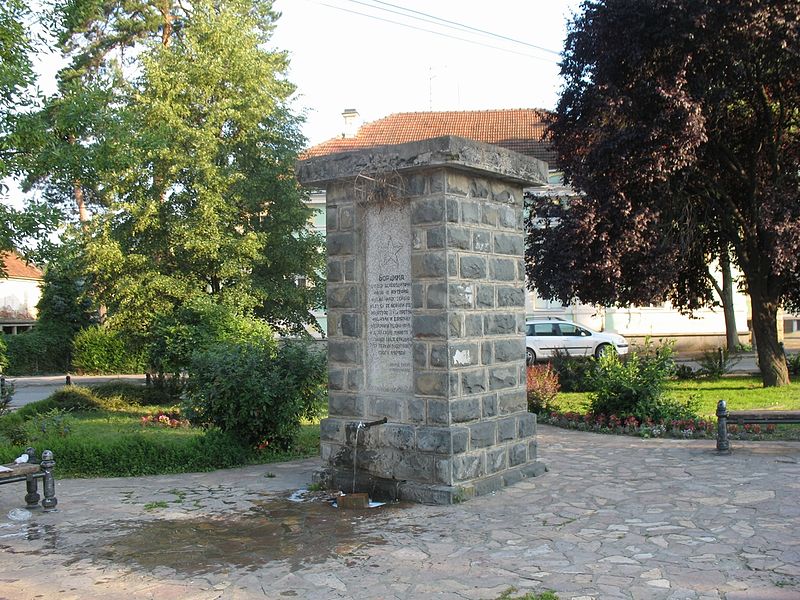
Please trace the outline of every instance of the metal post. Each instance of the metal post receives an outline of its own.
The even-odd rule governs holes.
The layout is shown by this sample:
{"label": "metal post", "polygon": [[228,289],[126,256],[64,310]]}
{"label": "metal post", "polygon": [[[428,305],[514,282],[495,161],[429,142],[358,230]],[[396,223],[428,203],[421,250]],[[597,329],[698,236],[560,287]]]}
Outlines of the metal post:
{"label": "metal post", "polygon": [[38,492],[37,480],[32,473],[31,474],[26,475],[26,490],[25,501],[28,508],[32,508],[36,506],[41,498]]}
{"label": "metal post", "polygon": [[726,403],[724,400],[719,400],[717,406],[716,415],[718,419],[717,432],[717,439],[716,448],[719,453],[730,453],[730,445],[728,437],[727,424],[728,413]]}
{"label": "metal post", "polygon": [[44,497],[42,501],[42,505],[45,511],[54,510],[57,504],[57,500],[55,496],[55,482],[52,470],[55,465],[53,458],[53,453],[49,450],[45,450],[42,454],[41,468],[44,472],[44,483],[43,487]]}

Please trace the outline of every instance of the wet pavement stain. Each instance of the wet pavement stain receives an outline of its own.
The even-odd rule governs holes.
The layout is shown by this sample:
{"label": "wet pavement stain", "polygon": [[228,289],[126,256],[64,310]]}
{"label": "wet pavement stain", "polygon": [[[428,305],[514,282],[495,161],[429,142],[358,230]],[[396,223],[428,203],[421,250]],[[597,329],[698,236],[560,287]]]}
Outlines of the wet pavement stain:
{"label": "wet pavement stain", "polygon": [[[323,501],[293,502],[285,499],[260,501],[248,512],[241,515],[180,519],[156,519],[145,522],[123,522],[115,524],[117,535],[101,539],[80,549],[84,557],[88,555],[100,560],[147,569],[168,568],[185,575],[194,576],[229,568],[253,571],[272,561],[284,561],[293,573],[305,565],[323,562],[329,558],[366,556],[365,546],[385,545],[385,540],[378,533],[403,505],[388,505],[378,508],[362,510],[340,510]],[[367,534],[360,531],[366,522],[371,525]]]}

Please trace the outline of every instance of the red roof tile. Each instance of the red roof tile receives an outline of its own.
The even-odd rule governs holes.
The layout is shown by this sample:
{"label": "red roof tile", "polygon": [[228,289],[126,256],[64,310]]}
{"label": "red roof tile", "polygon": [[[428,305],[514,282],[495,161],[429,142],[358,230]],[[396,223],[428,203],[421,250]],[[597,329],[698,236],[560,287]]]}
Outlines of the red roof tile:
{"label": "red roof tile", "polygon": [[550,112],[538,109],[496,109],[498,110],[395,113],[384,118],[362,125],[355,136],[335,138],[309,148],[301,158],[308,158],[383,145],[406,143],[448,135],[453,135],[493,144],[548,162],[550,167],[554,169],[556,157],[548,142],[543,140],[546,130],[546,120]]}
{"label": "red roof tile", "polygon": [[25,262],[17,253],[2,252],[0,256],[3,262],[3,269],[5,272],[4,276],[7,278],[18,278],[35,279],[39,280],[43,278],[43,272],[33,265]]}

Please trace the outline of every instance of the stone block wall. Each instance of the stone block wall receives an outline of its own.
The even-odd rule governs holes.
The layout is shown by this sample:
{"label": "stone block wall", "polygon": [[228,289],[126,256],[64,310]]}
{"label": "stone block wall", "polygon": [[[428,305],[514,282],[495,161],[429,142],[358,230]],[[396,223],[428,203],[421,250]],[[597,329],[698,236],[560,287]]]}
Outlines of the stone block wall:
{"label": "stone block wall", "polygon": [[[393,171],[394,197],[364,195],[355,169],[342,169],[352,175],[327,182],[329,416],[321,425],[322,460],[330,466],[330,474],[343,491],[367,491],[374,495],[443,503],[492,491],[525,477],[540,474],[545,467],[536,461],[535,416],[527,412],[524,336],[524,283],[522,209],[522,188],[531,178],[510,177],[448,160],[436,165],[425,151],[416,158],[410,153],[414,168]],[[363,428],[357,425],[382,420],[387,422]],[[493,148],[469,142],[467,149]],[[377,277],[374,263],[383,263]]]}

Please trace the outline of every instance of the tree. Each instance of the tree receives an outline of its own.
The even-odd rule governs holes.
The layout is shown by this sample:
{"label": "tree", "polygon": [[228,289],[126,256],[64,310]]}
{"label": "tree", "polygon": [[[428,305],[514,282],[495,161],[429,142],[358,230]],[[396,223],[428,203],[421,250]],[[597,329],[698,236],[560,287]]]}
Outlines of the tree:
{"label": "tree", "polygon": [[788,373],[777,335],[777,309],[800,310],[800,79],[800,4],[793,0],[691,1],[586,0],[570,26],[561,68],[565,83],[551,132],[567,180],[581,193],[567,202],[543,202],[533,210],[526,267],[533,285],[546,297],[613,305],[645,304],[667,300],[687,312],[713,302],[713,292],[707,273],[707,264],[728,247],[752,302],[752,324],[765,386],[787,384]]}
{"label": "tree", "polygon": [[151,323],[199,297],[211,297],[215,302],[236,308],[240,313],[259,315],[281,330],[297,330],[313,320],[309,311],[315,300],[314,287],[302,288],[295,284],[296,274],[317,280],[322,259],[318,238],[304,231],[310,213],[293,173],[295,158],[303,143],[298,120],[288,109],[288,99],[294,88],[285,80],[286,54],[266,49],[276,19],[269,2],[231,0],[216,3],[195,0],[190,15],[170,44],[153,43],[141,55],[141,77],[132,82],[133,94],[125,116],[131,134],[126,149],[131,158],[128,169],[118,169],[106,188],[113,191],[113,203],[92,222],[87,250],[100,301],[108,307],[110,322],[144,341]]}
{"label": "tree", "polygon": [[[112,0],[51,0],[47,6],[46,19],[54,37],[53,41],[68,63],[57,73],[58,91],[51,96],[42,99],[40,108],[23,116],[18,122],[21,170],[25,173],[24,190],[40,189],[48,202],[61,208],[72,205],[78,220],[85,225],[89,220],[92,208],[107,207],[109,191],[105,179],[119,169],[124,169],[128,158],[126,138],[131,132],[125,129],[124,110],[131,90],[123,74],[125,69],[135,68],[135,62],[127,57],[137,52],[142,42],[157,35],[163,21],[173,18],[169,3],[143,0],[122,3]],[[159,19],[160,9],[167,13]]]}
{"label": "tree", "polygon": [[[10,0],[0,5],[0,181],[10,174],[16,153],[12,137],[13,133],[15,112],[24,101],[25,88],[33,82],[34,77],[30,57],[32,46],[24,22],[29,13],[24,3],[19,0]],[[20,234],[19,227],[20,213],[0,203],[0,251],[8,251],[14,248]],[[0,182],[0,197],[5,196],[5,190]],[[0,263],[0,277],[4,268]]]}
{"label": "tree", "polygon": [[24,21],[29,15],[29,10],[21,0],[8,0],[0,5],[0,179],[11,172],[9,163],[13,160],[14,150],[10,137],[13,130],[13,119],[15,110],[25,102],[25,90],[35,80],[30,57],[32,43]]}

